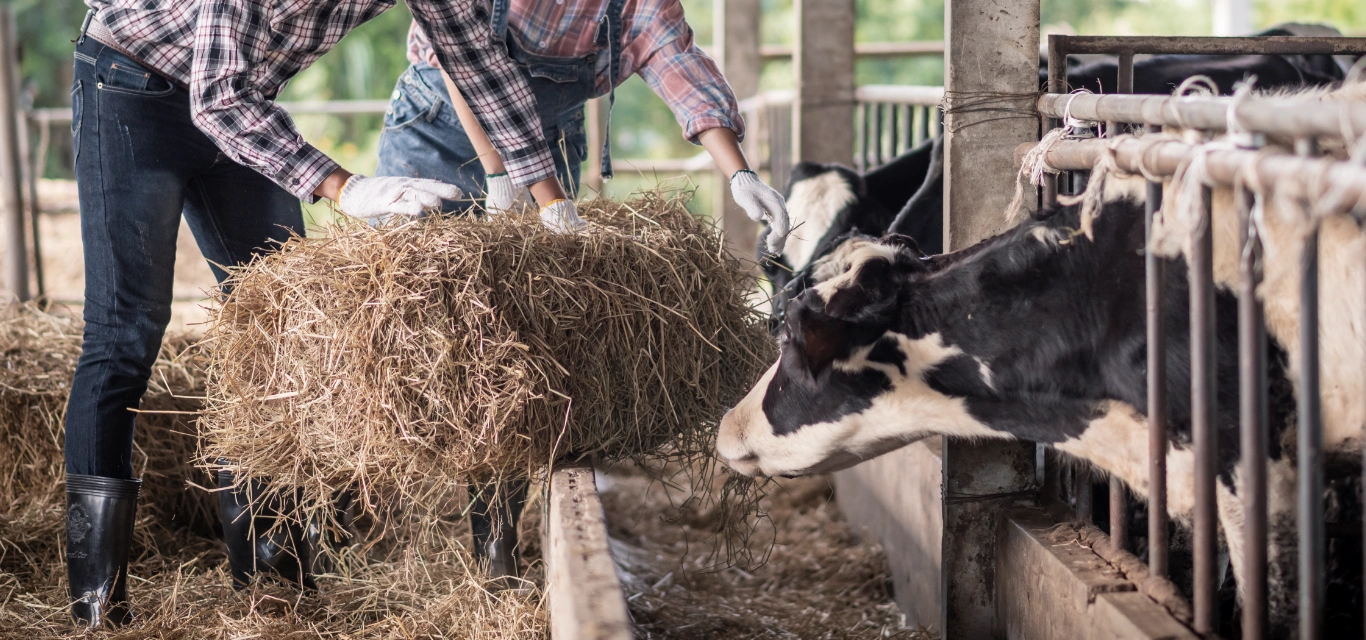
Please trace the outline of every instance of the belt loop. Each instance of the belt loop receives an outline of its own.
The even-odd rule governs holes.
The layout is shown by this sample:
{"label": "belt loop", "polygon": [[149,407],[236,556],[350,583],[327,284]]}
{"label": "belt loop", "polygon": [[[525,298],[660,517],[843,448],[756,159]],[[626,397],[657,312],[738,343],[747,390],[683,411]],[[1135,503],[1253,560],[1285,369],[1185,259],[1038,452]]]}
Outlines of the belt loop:
{"label": "belt loop", "polygon": [[86,36],[86,32],[88,29],[95,14],[94,9],[88,10],[80,28],[80,33],[77,40],[75,41],[77,45],[83,44]]}

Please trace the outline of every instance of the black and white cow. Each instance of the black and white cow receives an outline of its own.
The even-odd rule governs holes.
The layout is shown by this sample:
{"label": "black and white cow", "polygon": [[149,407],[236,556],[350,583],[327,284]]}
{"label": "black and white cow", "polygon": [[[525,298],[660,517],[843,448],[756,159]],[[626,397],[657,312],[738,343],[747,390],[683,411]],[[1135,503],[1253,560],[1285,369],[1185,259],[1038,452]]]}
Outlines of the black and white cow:
{"label": "black and white cow", "polygon": [[877,169],[861,175],[842,165],[805,162],[794,165],[786,194],[789,214],[794,226],[781,256],[766,255],[767,228],[760,234],[757,251],[761,267],[775,292],[772,302],[775,317],[781,317],[789,289],[799,292],[807,287],[813,263],[850,238],[862,236],[879,236],[890,232],[911,236],[930,254],[942,252],[943,195],[942,140],[942,136],[925,142]]}
{"label": "black and white cow", "polygon": [[[850,241],[826,265],[825,278],[790,302],[781,334],[780,357],[745,398],[724,417],[718,434],[717,453],[732,468],[749,475],[788,476],[837,471],[932,435],[976,439],[1026,439],[1047,444],[1123,480],[1140,497],[1148,492],[1143,254],[1144,234],[1141,204],[1126,198],[1106,203],[1091,240],[1078,232],[1078,211],[1066,207],[1044,221],[1032,221],[966,250],[926,259],[911,242],[898,237]],[[1294,454],[1283,446],[1293,440],[1295,401],[1285,349],[1268,337],[1271,421],[1269,472],[1272,509],[1272,615],[1280,629],[1289,629],[1294,614]],[[1170,266],[1164,298],[1167,325],[1171,447],[1168,457],[1168,504],[1172,517],[1187,523],[1192,514],[1194,457],[1191,436],[1188,289],[1179,257]],[[1236,298],[1223,288],[1216,297],[1219,460],[1218,507],[1236,577],[1241,575],[1242,509],[1238,496]],[[1333,448],[1328,458],[1334,473],[1360,473],[1359,441],[1356,449]]]}

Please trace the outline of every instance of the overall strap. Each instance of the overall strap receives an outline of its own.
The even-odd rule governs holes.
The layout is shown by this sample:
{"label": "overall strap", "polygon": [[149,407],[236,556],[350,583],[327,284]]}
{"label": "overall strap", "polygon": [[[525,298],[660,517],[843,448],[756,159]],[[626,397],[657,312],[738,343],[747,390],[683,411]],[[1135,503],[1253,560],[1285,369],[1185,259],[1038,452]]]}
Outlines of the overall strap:
{"label": "overall strap", "polygon": [[610,125],[611,111],[615,101],[615,88],[619,80],[621,68],[621,45],[623,37],[623,17],[626,0],[609,0],[608,7],[599,25],[598,40],[600,48],[606,46],[608,57],[609,89],[607,111],[603,128],[603,145],[601,163],[601,176],[603,180],[611,179],[613,175],[610,154]]}
{"label": "overall strap", "polygon": [[495,41],[501,41],[506,38],[510,8],[510,0],[492,0],[491,25],[494,35]]}

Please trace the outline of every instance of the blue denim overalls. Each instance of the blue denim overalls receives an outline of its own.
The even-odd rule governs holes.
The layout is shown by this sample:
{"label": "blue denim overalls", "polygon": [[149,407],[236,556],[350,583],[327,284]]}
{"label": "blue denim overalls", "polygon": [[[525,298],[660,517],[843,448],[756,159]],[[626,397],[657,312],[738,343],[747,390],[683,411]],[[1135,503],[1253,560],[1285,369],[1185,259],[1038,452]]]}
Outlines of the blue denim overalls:
{"label": "blue denim overalls", "polygon": [[[557,57],[532,54],[507,27],[510,0],[494,0],[491,20],[495,35],[504,38],[511,58],[524,70],[536,101],[546,141],[550,145],[560,181],[572,195],[578,192],[580,167],[588,152],[584,124],[584,104],[597,95],[596,80],[599,56],[607,55],[612,89],[609,93],[609,114],[616,84],[620,81],[622,18],[625,0],[611,0],[597,30],[597,51],[578,57]],[[439,69],[423,63],[414,64],[400,77],[387,111],[379,148],[379,164],[375,175],[431,178],[454,184],[475,199],[485,193],[484,172],[450,102]],[[608,143],[603,150],[603,177],[611,178],[610,147]],[[469,210],[471,201],[442,203],[445,211]]]}

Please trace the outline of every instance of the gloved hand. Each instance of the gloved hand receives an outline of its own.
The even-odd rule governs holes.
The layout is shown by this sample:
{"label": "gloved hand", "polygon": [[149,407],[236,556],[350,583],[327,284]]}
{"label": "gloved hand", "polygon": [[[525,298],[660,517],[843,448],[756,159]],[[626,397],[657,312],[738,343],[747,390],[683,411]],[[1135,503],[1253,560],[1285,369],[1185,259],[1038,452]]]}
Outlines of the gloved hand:
{"label": "gloved hand", "polygon": [[372,177],[356,174],[346,180],[336,202],[343,212],[354,217],[368,219],[391,214],[418,216],[428,209],[439,207],[442,199],[451,200],[460,198],[462,194],[458,187],[434,180],[404,177]]}
{"label": "gloved hand", "polygon": [[767,239],[767,250],[773,254],[781,253],[790,230],[790,223],[783,196],[775,190],[763,183],[752,170],[739,170],[731,177],[730,184],[733,198],[740,207],[744,209],[749,218],[755,221],[766,221],[772,228]]}
{"label": "gloved hand", "polygon": [[507,173],[487,175],[486,181],[487,196],[485,202],[485,211],[492,213],[499,213],[510,209],[523,189],[515,187]]}
{"label": "gloved hand", "polygon": [[587,223],[578,216],[577,208],[573,201],[565,199],[557,199],[547,204],[540,212],[540,217],[544,225],[550,230],[561,233],[580,231],[587,227]]}

